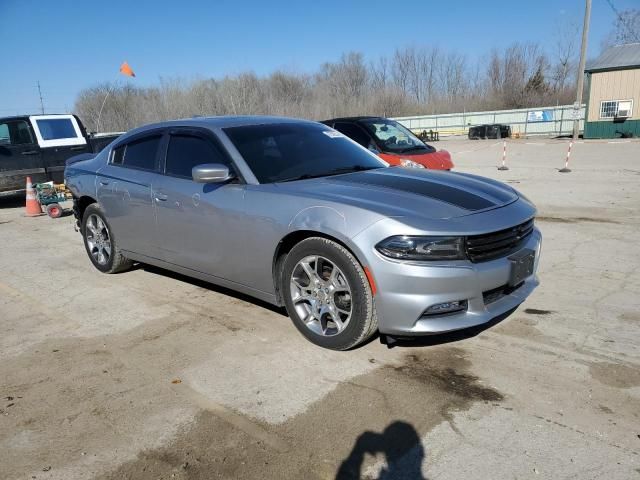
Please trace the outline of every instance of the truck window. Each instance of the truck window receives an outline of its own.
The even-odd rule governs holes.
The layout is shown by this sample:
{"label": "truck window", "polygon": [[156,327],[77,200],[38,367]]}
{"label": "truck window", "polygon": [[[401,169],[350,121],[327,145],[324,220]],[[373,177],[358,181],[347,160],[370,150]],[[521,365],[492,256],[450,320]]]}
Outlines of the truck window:
{"label": "truck window", "polygon": [[35,143],[31,131],[27,122],[23,120],[19,120],[15,121],[0,123],[0,145],[18,145],[31,144]]}
{"label": "truck window", "polygon": [[72,138],[77,138],[78,136],[71,119],[67,118],[63,118],[61,119],[37,119],[36,122],[42,136],[43,140],[54,140]]}

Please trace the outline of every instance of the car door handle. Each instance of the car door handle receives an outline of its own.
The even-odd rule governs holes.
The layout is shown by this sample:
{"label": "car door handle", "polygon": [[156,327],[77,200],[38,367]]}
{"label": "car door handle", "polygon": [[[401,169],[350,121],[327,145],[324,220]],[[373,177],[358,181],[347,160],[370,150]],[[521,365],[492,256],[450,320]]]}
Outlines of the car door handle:
{"label": "car door handle", "polygon": [[22,155],[35,155],[39,154],[39,151],[35,150],[28,150],[30,151],[26,151],[22,152]]}
{"label": "car door handle", "polygon": [[69,149],[73,151],[82,150],[86,148],[84,147],[86,146],[83,145],[79,146],[72,147]]}
{"label": "car door handle", "polygon": [[109,181],[103,180],[101,180],[99,181],[100,185],[105,186],[109,185]]}
{"label": "car door handle", "polygon": [[168,198],[169,197],[165,194],[160,193],[156,193],[155,196],[155,200],[158,201],[166,201]]}

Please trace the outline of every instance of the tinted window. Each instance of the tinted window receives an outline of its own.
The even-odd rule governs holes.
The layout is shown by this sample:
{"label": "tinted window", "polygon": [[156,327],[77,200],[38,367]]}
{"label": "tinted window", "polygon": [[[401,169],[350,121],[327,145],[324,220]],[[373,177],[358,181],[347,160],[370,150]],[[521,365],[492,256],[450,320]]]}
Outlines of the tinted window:
{"label": "tinted window", "polygon": [[121,146],[115,149],[114,150],[112,156],[112,163],[116,165],[122,165],[126,146]]}
{"label": "tinted window", "polygon": [[[129,143],[125,145],[121,164],[127,167],[149,170],[157,170],[157,153],[161,138],[161,136],[148,137]],[[113,163],[117,163],[120,158],[119,148],[114,153]]]}
{"label": "tinted window", "polygon": [[72,122],[68,117],[63,119],[37,119],[36,122],[38,128],[42,136],[43,140],[50,140],[72,138],[77,138],[78,136]]}
{"label": "tinted window", "polygon": [[349,123],[335,123],[334,128],[340,132],[344,134],[364,147],[368,148],[371,141],[369,136],[358,125]]}
{"label": "tinted window", "polygon": [[18,121],[0,123],[0,145],[14,145],[31,144],[35,143],[31,131],[27,122],[22,120]]}
{"label": "tinted window", "polygon": [[192,178],[192,168],[197,165],[209,163],[217,163],[228,164],[222,153],[209,141],[203,138],[185,135],[172,135],[170,139],[166,160],[166,173],[172,175],[188,178]]}
{"label": "tinted window", "polygon": [[284,123],[278,124],[256,125],[228,128],[225,132],[243,157],[259,181],[265,183],[298,179],[302,176],[307,178],[344,173],[353,170],[380,168],[386,166],[376,156],[354,144],[343,135],[323,125],[310,123]]}
{"label": "tinted window", "polygon": [[394,153],[404,153],[408,152],[421,153],[425,153],[435,151],[432,147],[426,145],[409,130],[398,122],[386,119],[376,119],[372,120],[362,120],[361,123],[373,136],[383,151]]}

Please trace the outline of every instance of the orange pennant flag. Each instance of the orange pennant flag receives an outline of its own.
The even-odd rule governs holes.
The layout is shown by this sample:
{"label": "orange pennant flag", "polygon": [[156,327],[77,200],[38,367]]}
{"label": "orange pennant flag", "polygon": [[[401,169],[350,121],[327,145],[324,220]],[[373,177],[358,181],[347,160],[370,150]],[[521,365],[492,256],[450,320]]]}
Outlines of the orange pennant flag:
{"label": "orange pennant flag", "polygon": [[126,61],[122,63],[122,64],[119,71],[124,75],[131,77],[135,77],[136,75]]}

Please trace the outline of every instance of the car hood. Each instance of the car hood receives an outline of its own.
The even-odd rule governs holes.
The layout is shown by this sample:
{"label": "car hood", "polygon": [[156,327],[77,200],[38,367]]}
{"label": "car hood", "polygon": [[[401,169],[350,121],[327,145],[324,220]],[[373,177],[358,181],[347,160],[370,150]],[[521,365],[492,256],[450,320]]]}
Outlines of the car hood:
{"label": "car hood", "polygon": [[354,206],[378,213],[385,216],[396,217],[412,216],[433,219],[444,219],[460,217],[505,206],[517,200],[518,196],[515,190],[504,184],[490,179],[462,173],[400,168],[382,168],[380,169],[335,176],[277,184],[278,188],[286,193]]}

